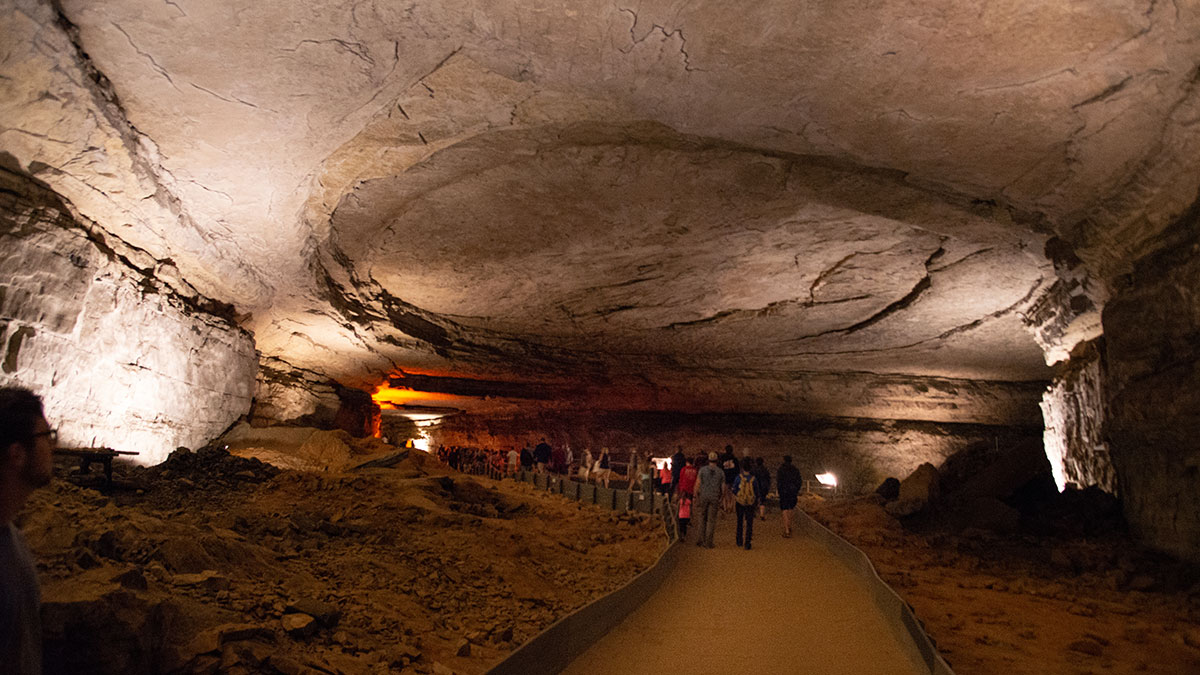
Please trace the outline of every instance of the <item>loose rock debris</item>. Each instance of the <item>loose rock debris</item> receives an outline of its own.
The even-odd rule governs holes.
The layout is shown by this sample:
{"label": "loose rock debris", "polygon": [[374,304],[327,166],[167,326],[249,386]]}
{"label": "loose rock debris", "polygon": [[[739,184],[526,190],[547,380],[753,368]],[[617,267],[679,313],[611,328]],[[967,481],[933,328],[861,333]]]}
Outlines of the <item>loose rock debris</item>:
{"label": "loose rock debris", "polygon": [[38,559],[43,587],[48,672],[91,673],[479,673],[560,617],[617,588],[654,562],[666,545],[661,523],[639,514],[620,514],[564,500],[524,484],[454,476],[418,451],[390,468],[370,468],[348,473],[282,471],[257,459],[232,456],[219,447],[195,452],[179,450],[161,465],[145,469],[123,467],[119,483],[133,488],[108,496],[58,480],[36,493],[18,522]]}
{"label": "loose rock debris", "polygon": [[1200,588],[1194,568],[1138,548],[1124,533],[1103,525],[1106,511],[1064,510],[1055,515],[1055,523],[1037,522],[1030,524],[1041,533],[987,531],[976,528],[948,529],[898,520],[884,510],[883,499],[874,495],[850,500],[825,500],[813,496],[802,498],[800,508],[866,553],[882,578],[907,601],[957,675],[1025,675],[1107,673],[1175,675],[1200,672]]}

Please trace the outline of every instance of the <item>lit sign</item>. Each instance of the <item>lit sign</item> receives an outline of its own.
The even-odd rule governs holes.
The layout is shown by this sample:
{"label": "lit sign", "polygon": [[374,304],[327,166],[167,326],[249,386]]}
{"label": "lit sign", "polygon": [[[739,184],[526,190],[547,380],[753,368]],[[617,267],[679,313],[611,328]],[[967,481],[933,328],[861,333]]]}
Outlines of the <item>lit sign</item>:
{"label": "lit sign", "polygon": [[837,479],[835,475],[831,473],[816,474],[817,480],[823,485],[831,487],[837,487]]}

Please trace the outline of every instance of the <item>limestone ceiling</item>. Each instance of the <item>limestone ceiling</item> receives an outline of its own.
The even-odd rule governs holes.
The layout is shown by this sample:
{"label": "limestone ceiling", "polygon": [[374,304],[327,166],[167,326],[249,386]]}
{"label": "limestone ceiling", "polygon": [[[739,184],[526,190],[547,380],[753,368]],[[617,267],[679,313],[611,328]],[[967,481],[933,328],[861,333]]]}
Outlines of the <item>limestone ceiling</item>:
{"label": "limestone ceiling", "polygon": [[262,352],[352,383],[369,383],[395,368],[481,374],[571,372],[619,373],[863,371],[1009,380],[1044,377],[1043,353],[1023,319],[1056,279],[1043,247],[1053,234],[1071,243],[1097,279],[1111,276],[1195,199],[1200,181],[1200,12],[1193,2],[675,2],[618,4],[593,2],[94,2],[9,0],[0,27],[6,38],[0,62],[0,150],[56,189],[99,227],[146,252],[146,268],[238,308]]}

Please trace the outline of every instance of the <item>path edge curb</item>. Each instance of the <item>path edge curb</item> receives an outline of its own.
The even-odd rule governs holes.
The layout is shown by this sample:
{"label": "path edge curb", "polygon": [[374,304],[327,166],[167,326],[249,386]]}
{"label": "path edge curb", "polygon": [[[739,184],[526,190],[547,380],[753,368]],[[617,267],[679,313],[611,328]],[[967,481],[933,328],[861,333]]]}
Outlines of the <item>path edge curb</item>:
{"label": "path edge curb", "polygon": [[621,587],[575,610],[523,644],[498,663],[486,671],[486,675],[555,675],[563,670],[580,655],[642,605],[660,586],[677,564],[682,546],[679,540],[668,533],[669,544],[656,561]]}
{"label": "path edge curb", "polygon": [[907,635],[913,642],[920,657],[931,675],[956,675],[938,651],[931,637],[926,633],[922,624],[906,601],[880,577],[872,562],[864,552],[818,522],[802,510],[796,509],[806,534],[824,546],[865,582],[884,618],[898,635]]}

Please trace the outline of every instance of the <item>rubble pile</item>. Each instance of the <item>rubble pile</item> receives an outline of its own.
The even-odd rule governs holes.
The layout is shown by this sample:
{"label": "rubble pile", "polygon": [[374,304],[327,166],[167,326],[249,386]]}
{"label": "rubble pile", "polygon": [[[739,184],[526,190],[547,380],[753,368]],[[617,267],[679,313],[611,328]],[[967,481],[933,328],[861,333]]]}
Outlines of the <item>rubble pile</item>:
{"label": "rubble pile", "polygon": [[1111,501],[1089,491],[1067,491],[1038,514],[1025,514],[1015,530],[980,528],[951,513],[897,520],[885,507],[886,500],[877,494],[841,502],[808,495],[801,500],[800,508],[869,555],[881,577],[910,604],[948,662],[959,675],[1115,672],[1170,675],[1200,671],[1200,572],[1195,567],[1136,546],[1113,514]]}
{"label": "rubble pile", "polygon": [[418,452],[389,467],[343,473],[286,471],[212,447],[196,452],[178,451],[157,468],[120,470],[120,482],[138,489],[117,491],[112,498],[59,480],[35,494],[19,523],[38,559],[43,583],[48,672],[97,673],[478,673],[565,614],[625,583],[657,558],[666,543],[655,521],[637,514],[617,514],[553,497],[524,484],[453,476]]}

